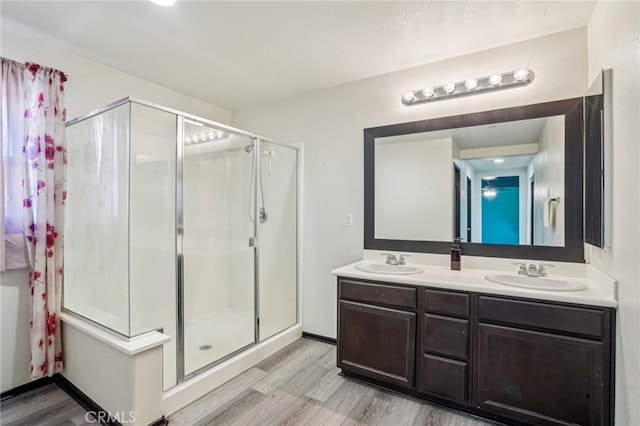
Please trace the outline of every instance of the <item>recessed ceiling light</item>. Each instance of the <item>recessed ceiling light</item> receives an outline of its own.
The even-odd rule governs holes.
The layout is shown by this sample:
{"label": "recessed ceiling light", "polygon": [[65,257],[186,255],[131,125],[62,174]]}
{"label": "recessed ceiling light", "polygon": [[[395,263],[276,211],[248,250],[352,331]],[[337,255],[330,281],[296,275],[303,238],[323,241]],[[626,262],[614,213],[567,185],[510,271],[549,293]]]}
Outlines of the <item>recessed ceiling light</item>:
{"label": "recessed ceiling light", "polygon": [[171,6],[173,6],[176,2],[176,0],[149,0],[152,2],[158,5],[166,7]]}

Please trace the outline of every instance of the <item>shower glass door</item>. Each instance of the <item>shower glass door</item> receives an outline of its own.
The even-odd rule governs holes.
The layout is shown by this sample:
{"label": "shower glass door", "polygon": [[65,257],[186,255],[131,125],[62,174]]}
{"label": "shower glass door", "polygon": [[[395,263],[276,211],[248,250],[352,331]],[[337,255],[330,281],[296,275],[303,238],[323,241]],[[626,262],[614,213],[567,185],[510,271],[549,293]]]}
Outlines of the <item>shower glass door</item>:
{"label": "shower glass door", "polygon": [[249,240],[255,236],[250,197],[252,174],[254,170],[252,142],[249,137],[185,119],[182,150],[182,214],[183,228],[182,239],[183,308],[184,375],[188,376],[209,365],[255,343],[255,250]]}
{"label": "shower glass door", "polygon": [[258,288],[259,298],[259,340],[263,341],[297,323],[297,159],[298,151],[292,147],[277,144],[261,140],[260,153],[260,177],[257,197],[259,212],[263,212],[259,220],[258,230],[259,242],[259,284]]}

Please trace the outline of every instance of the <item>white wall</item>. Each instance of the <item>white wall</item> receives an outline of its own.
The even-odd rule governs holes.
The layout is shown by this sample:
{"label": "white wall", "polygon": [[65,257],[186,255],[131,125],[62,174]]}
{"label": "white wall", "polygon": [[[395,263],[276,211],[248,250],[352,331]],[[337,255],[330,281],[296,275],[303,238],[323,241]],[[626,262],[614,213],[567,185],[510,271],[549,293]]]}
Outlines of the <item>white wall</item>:
{"label": "white wall", "polygon": [[[269,136],[283,142],[305,141],[304,212],[304,231],[302,292],[303,296],[303,322],[305,331],[331,337],[336,337],[336,281],[330,270],[362,258],[363,240],[363,129],[377,126],[582,96],[586,88],[586,29],[582,28],[404,70],[316,92],[284,102],[259,108],[234,112],[234,124]],[[400,98],[406,91],[424,86],[516,69],[521,67],[530,68],[536,73],[536,80],[528,87],[408,107],[402,106]],[[348,229],[343,226],[344,213],[354,213],[354,226]]]}
{"label": "white wall", "polygon": [[34,62],[63,71],[68,75],[68,81],[65,86],[67,113],[68,120],[84,114],[117,100],[128,96],[135,97],[227,124],[231,121],[231,112],[220,107],[146,81],[67,52],[48,44],[9,32],[5,28],[0,33],[0,55],[21,62]]}
{"label": "white wall", "polygon": [[[136,97],[184,111],[226,124],[230,122],[231,112],[219,107],[118,71],[61,50],[51,45],[9,32],[4,28],[0,33],[0,55],[18,61],[29,61],[59,69],[68,74],[69,79],[65,87],[68,120],[121,98],[128,96]],[[2,321],[1,326],[2,357],[0,375],[0,385],[2,392],[30,381],[29,370],[30,351],[28,338],[29,304],[27,275],[25,270],[0,272]]]}
{"label": "white wall", "polygon": [[[564,148],[564,116],[555,116],[547,120],[538,142],[540,152],[536,155],[530,164],[528,181],[534,173],[534,215],[533,219],[534,227],[534,245],[557,246],[564,246],[565,199],[564,188],[564,171],[565,167]],[[555,217],[549,227],[544,227],[544,211],[547,201],[551,198],[559,198],[558,204],[552,207]]]}
{"label": "white wall", "polygon": [[588,25],[588,81],[592,81],[601,69],[612,68],[613,72],[612,114],[613,120],[613,141],[606,141],[613,144],[612,166],[613,194],[607,194],[613,197],[613,229],[604,229],[612,234],[612,247],[602,250],[588,246],[587,255],[592,264],[619,281],[619,307],[617,315],[616,358],[616,425],[637,425],[640,418],[640,225],[640,185],[639,151],[640,129],[639,119],[640,115],[640,2],[607,2],[601,1],[596,6]]}
{"label": "white wall", "polygon": [[[453,156],[453,143],[451,138],[429,140],[407,141],[391,143],[375,143],[375,238],[380,239],[451,241],[453,233]],[[433,209],[432,205],[442,203],[446,206],[446,200],[452,200],[447,208]]]}

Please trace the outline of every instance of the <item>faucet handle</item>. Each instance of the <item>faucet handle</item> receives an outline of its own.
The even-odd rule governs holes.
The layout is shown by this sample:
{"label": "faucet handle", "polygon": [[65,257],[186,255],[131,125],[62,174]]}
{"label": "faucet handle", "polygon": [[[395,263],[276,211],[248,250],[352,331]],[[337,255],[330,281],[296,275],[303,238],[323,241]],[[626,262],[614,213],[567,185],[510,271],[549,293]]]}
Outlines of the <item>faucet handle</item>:
{"label": "faucet handle", "polygon": [[396,265],[398,264],[398,260],[394,254],[386,253],[382,253],[379,255],[386,256],[386,258],[385,263],[388,264],[392,265]]}
{"label": "faucet handle", "polygon": [[401,265],[405,265],[405,258],[410,257],[411,257],[411,255],[405,254],[403,255],[399,255],[398,260],[398,264]]}
{"label": "faucet handle", "polygon": [[540,263],[538,266],[538,276],[545,277],[547,276],[546,267],[554,267],[556,266],[552,264]]}
{"label": "faucet handle", "polygon": [[512,264],[519,266],[518,276],[519,275],[527,275],[527,267],[526,263],[522,262],[512,262]]}

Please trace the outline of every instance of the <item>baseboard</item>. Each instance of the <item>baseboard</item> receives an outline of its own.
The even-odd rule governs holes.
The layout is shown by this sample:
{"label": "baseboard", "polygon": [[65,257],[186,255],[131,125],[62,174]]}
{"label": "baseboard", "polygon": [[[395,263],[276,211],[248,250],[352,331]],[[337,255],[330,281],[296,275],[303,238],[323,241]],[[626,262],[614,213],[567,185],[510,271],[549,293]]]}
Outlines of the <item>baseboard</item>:
{"label": "baseboard", "polygon": [[0,395],[0,401],[4,401],[10,398],[18,396],[22,394],[39,388],[50,384],[54,382],[54,379],[51,377],[44,377],[16,387],[3,392]]}
{"label": "baseboard", "polygon": [[336,345],[337,341],[335,338],[332,338],[320,335],[304,332],[302,332],[302,337],[327,343],[334,345]]}
{"label": "baseboard", "polygon": [[169,422],[163,415],[161,418],[154,422],[147,426],[165,426],[169,424]]}
{"label": "baseboard", "polygon": [[88,396],[84,393],[66,378],[58,373],[53,376],[53,381],[72,398],[82,406],[87,411],[93,415],[93,417],[103,425],[108,426],[122,426],[119,420],[125,420],[125,424],[127,419],[118,419],[113,417]]}

